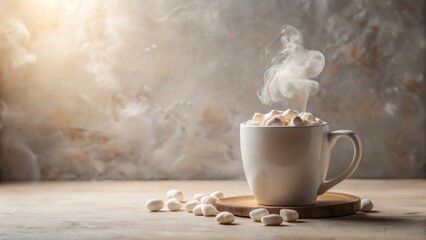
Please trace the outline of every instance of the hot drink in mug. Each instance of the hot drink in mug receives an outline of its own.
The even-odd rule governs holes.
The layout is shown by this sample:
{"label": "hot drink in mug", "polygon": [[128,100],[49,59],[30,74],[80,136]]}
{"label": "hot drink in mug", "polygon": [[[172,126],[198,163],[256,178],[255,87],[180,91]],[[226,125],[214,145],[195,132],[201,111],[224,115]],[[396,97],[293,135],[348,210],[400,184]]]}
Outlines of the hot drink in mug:
{"label": "hot drink in mug", "polygon": [[[361,141],[355,132],[348,130],[329,131],[329,127],[327,123],[313,116],[309,113],[298,113],[292,110],[288,110],[284,112],[274,110],[265,115],[255,114],[253,119],[240,125],[240,137],[241,151],[244,170],[248,183],[256,199],[259,204],[270,205],[293,206],[314,204],[318,195],[322,194],[351,175],[356,169],[361,159],[362,151]],[[352,161],[348,168],[336,178],[328,181],[325,180],[329,166],[331,151],[337,141],[341,137],[348,138],[354,145],[354,153]],[[266,124],[271,122],[275,124]]]}

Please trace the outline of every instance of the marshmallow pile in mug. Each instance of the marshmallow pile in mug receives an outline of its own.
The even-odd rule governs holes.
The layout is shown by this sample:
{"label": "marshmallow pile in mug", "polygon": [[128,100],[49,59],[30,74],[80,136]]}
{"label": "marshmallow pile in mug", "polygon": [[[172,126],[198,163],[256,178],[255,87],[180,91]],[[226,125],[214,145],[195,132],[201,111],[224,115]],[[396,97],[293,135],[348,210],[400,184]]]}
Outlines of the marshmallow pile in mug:
{"label": "marshmallow pile in mug", "polygon": [[320,119],[315,117],[312,113],[306,112],[300,112],[290,109],[284,111],[274,110],[266,114],[259,113],[255,113],[252,119],[246,122],[247,125],[262,126],[300,126],[317,125],[321,125],[327,123]]}

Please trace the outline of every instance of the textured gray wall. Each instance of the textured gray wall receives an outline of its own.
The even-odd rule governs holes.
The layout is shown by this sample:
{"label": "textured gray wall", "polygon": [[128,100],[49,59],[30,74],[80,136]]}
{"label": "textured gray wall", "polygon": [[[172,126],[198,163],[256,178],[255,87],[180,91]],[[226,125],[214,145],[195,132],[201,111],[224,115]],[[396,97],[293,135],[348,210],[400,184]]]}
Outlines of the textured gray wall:
{"label": "textured gray wall", "polygon": [[[319,78],[320,90],[308,103],[308,110],[329,122],[331,129],[350,129],[358,132],[364,142],[364,157],[354,177],[426,177],[425,102],[425,1],[257,1],[230,1],[108,1],[89,4],[82,1],[69,9],[61,5],[33,8],[24,1],[3,1],[0,5],[0,46],[2,117],[1,173],[3,180],[105,179],[211,178],[237,178],[243,176],[239,152],[239,123],[250,118],[254,112],[266,112],[272,108],[285,109],[285,105],[263,106],[255,93],[263,85],[263,74],[267,66],[264,49],[277,35],[282,25],[291,25],[299,29],[304,37],[306,47],[324,52],[327,65]],[[329,176],[335,176],[348,165],[352,152],[350,143],[344,142],[335,147]],[[21,34],[14,21],[18,21],[30,35]],[[61,15],[57,12],[68,10],[72,13]]]}

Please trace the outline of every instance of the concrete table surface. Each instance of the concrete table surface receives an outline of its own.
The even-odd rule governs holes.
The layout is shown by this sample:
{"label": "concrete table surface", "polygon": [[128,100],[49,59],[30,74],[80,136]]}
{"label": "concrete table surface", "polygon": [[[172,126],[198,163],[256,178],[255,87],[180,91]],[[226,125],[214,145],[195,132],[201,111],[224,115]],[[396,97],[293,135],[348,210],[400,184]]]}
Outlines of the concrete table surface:
{"label": "concrete table surface", "polygon": [[154,213],[148,212],[143,205],[147,200],[154,197],[165,198],[165,194],[168,189],[177,188],[183,191],[186,199],[191,198],[195,193],[222,190],[226,196],[247,195],[250,191],[245,181],[235,180],[231,181],[131,181],[51,182],[8,184],[0,184],[0,239],[104,239],[162,239],[166,238],[181,239],[339,239],[426,239],[426,180],[346,180],[331,191],[343,192],[371,199],[375,205],[375,212],[365,214],[359,213],[350,216],[327,219],[308,219],[295,223],[286,223],[282,226],[274,227],[266,227],[247,218],[236,218],[236,224],[228,226],[216,224],[215,219],[211,217],[197,217],[184,211],[176,212],[165,211]]}

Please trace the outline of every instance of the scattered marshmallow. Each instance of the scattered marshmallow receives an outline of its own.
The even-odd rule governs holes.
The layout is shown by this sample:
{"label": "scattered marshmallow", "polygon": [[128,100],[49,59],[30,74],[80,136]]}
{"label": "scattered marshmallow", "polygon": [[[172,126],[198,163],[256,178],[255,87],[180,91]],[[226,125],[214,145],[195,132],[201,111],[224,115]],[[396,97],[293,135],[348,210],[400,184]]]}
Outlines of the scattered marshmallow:
{"label": "scattered marshmallow", "polygon": [[192,213],[194,208],[200,204],[201,203],[197,200],[192,200],[188,201],[185,205],[185,208],[187,212]]}
{"label": "scattered marshmallow", "polygon": [[167,208],[171,211],[178,211],[180,210],[182,206],[179,200],[175,198],[170,198],[172,199],[167,200],[166,204]]}
{"label": "scattered marshmallow", "polygon": [[271,118],[267,121],[265,126],[283,126],[283,123],[279,117],[280,116],[275,116]]}
{"label": "scattered marshmallow", "polygon": [[220,200],[224,198],[224,196],[223,192],[219,191],[214,191],[216,192],[213,192],[209,195],[216,198]]}
{"label": "scattered marshmallow", "polygon": [[201,199],[206,196],[209,196],[206,194],[202,193],[198,193],[194,195],[193,199],[196,200],[200,201],[201,203]]}
{"label": "scattered marshmallow", "polygon": [[295,116],[290,122],[288,126],[301,126],[305,125],[304,121],[302,120],[300,116]]}
{"label": "scattered marshmallow", "polygon": [[195,208],[194,206],[193,213],[196,217],[197,216],[201,216],[203,215],[202,210],[202,205],[200,204],[201,205],[197,205]]}
{"label": "scattered marshmallow", "polygon": [[280,215],[283,219],[284,221],[289,222],[294,222],[298,220],[299,216],[298,212],[294,210],[290,209],[281,209],[280,211]]}
{"label": "scattered marshmallow", "polygon": [[263,216],[261,219],[261,221],[264,225],[269,226],[276,226],[280,225],[283,221],[283,219],[280,215],[276,214],[268,214],[270,215]]}
{"label": "scattered marshmallow", "polygon": [[217,198],[212,196],[206,196],[202,198],[201,201],[202,204],[208,204],[215,205],[217,201],[218,202],[221,201]]}
{"label": "scattered marshmallow", "polygon": [[164,206],[164,202],[160,199],[158,198],[155,198],[148,200],[145,205],[148,210],[152,212],[160,211]]}
{"label": "scattered marshmallow", "polygon": [[251,211],[249,215],[250,215],[250,217],[253,221],[260,222],[262,217],[267,216],[265,215],[269,215],[269,211],[267,209],[263,208],[257,208],[259,209],[255,209]]}
{"label": "scattered marshmallow", "polygon": [[371,200],[367,199],[362,199],[361,202],[361,206],[360,211],[365,212],[370,212],[373,208],[374,206]]}
{"label": "scattered marshmallow", "polygon": [[213,205],[209,204],[202,204],[201,207],[201,209],[203,216],[216,216],[217,212],[218,212],[216,208]]}
{"label": "scattered marshmallow", "polygon": [[184,197],[182,191],[176,189],[172,189],[168,191],[166,195],[167,195],[168,198],[175,198],[180,201],[183,201]]}
{"label": "scattered marshmallow", "polygon": [[228,212],[224,211],[226,212],[221,212],[217,215],[215,219],[216,221],[217,222],[221,224],[231,224],[235,221],[235,217],[232,213]]}

